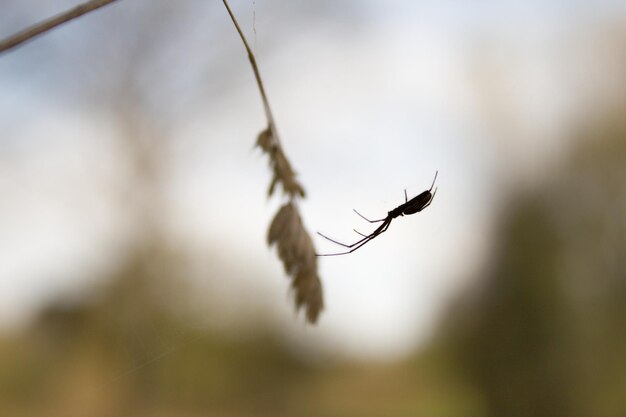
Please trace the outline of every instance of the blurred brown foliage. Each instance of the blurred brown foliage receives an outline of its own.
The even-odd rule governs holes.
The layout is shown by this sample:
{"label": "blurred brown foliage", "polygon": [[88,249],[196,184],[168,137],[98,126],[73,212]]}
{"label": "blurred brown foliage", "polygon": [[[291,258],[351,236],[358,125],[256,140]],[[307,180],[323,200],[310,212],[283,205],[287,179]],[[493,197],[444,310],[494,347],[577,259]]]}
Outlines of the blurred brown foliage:
{"label": "blurred brown foliage", "polygon": [[[178,298],[187,281],[183,256],[170,248],[159,221],[162,205],[160,185],[170,137],[157,121],[162,121],[158,106],[145,105],[158,83],[150,77],[145,92],[136,71],[103,71],[103,75],[122,78],[93,93],[100,105],[109,96],[121,130],[120,139],[136,178],[129,178],[126,197],[139,188],[148,192],[136,205],[121,197],[142,228],[104,280],[106,288],[79,299],[60,300],[43,309],[33,324],[19,332],[0,335],[0,415],[15,416],[205,416],[430,416],[526,416],[616,417],[626,415],[626,171],[626,113],[622,105],[604,112],[605,118],[583,130],[567,166],[555,168],[555,174],[535,191],[512,191],[510,204],[503,209],[491,262],[476,286],[451,306],[436,338],[409,359],[394,364],[346,363],[334,358],[311,358],[289,346],[270,323],[262,318],[233,333],[190,324],[185,297]],[[121,68],[132,67],[151,51],[161,52],[164,42],[152,25],[144,25],[135,48],[119,59]],[[176,33],[182,26],[173,24],[170,33]],[[102,53],[90,40],[88,48]],[[147,64],[145,74],[153,73]]]}
{"label": "blurred brown foliage", "polygon": [[2,415],[100,416],[121,415],[172,415],[197,415],[202,409],[229,416],[229,409],[266,415],[263,410],[280,410],[281,406],[273,400],[284,395],[293,379],[297,379],[306,366],[293,358],[270,332],[251,328],[247,337],[224,336],[202,327],[193,327],[174,313],[172,296],[163,297],[165,286],[183,278],[175,272],[176,260],[161,247],[154,246],[151,250],[137,250],[122,261],[118,270],[109,278],[111,285],[89,301],[55,303],[44,309],[34,325],[19,335],[4,339],[1,343],[3,354],[0,361],[0,411]]}

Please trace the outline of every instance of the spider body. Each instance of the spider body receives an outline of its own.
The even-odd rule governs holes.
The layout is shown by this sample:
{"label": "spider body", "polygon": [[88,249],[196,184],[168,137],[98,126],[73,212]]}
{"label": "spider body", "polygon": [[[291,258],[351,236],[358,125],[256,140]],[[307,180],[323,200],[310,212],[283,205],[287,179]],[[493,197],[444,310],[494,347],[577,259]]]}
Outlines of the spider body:
{"label": "spider body", "polygon": [[[402,208],[401,215],[409,215],[414,214],[421,211],[427,207],[430,203],[434,197],[434,193],[431,194],[431,190],[426,190],[402,205],[397,208],[399,209]],[[393,210],[394,211],[398,209]]]}
{"label": "spider body", "polygon": [[317,256],[332,256],[343,255],[351,253],[358,249],[373,239],[387,230],[393,219],[401,216],[414,214],[421,211],[430,205],[435,196],[436,190],[432,192],[437,176],[438,172],[436,172],[433,182],[430,188],[409,200],[405,189],[405,202],[387,213],[387,217],[383,219],[370,220],[354,209],[355,213],[370,223],[376,223],[381,222],[383,223],[370,234],[366,235],[355,230],[354,231],[364,238],[352,244],[348,245],[335,240],[318,232],[320,236],[334,243],[349,249],[348,251],[326,254],[317,254]]}

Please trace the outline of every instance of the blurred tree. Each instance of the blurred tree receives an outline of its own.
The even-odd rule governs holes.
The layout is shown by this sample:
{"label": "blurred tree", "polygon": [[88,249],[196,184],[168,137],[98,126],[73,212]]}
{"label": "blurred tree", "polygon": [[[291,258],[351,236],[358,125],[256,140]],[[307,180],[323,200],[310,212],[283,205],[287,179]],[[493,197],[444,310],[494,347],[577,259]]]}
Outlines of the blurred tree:
{"label": "blurred tree", "polygon": [[454,347],[461,367],[480,393],[489,416],[623,416],[626,412],[626,316],[626,215],[626,119],[621,106],[617,106],[617,111],[586,129],[562,172],[540,190],[526,192],[511,200],[503,215],[493,260],[478,288],[454,307],[447,318],[446,336]]}

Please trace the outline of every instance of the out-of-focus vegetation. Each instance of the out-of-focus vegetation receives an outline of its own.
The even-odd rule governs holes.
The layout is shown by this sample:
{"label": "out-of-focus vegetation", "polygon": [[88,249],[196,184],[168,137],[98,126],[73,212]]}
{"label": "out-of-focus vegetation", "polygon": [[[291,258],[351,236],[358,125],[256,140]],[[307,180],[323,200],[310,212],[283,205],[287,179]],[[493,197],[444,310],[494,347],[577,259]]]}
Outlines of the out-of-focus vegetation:
{"label": "out-of-focus vegetation", "polygon": [[477,390],[489,416],[620,416],[626,412],[626,315],[626,144],[626,126],[623,109],[619,108],[597,124],[582,133],[578,145],[564,168],[558,169],[542,188],[514,195],[503,212],[493,260],[485,275],[473,292],[462,299],[449,314],[443,338],[454,352],[460,372],[466,375],[468,384]]}
{"label": "out-of-focus vegetation", "polygon": [[0,343],[0,414],[5,415],[209,415],[442,416],[622,416],[626,411],[626,247],[626,120],[620,112],[584,132],[567,165],[556,169],[553,176],[539,189],[514,193],[502,213],[492,262],[477,285],[451,307],[435,340],[408,360],[392,364],[364,364],[302,358],[286,347],[263,320],[238,335],[191,327],[162,304],[158,292],[185,278],[177,275],[177,259],[155,237],[132,251],[109,280],[111,286],[86,301],[48,306],[31,327],[17,335],[5,336]]}
{"label": "out-of-focus vegetation", "polygon": [[[137,72],[114,71],[122,79],[111,98],[112,117],[119,125],[121,144],[132,168],[123,204],[136,216],[138,233],[101,281],[107,284],[87,295],[62,299],[43,308],[34,322],[19,331],[0,335],[0,415],[15,416],[320,416],[468,416],[521,416],[616,417],[626,415],[626,175],[626,110],[621,102],[600,113],[597,122],[578,127],[572,155],[538,186],[530,190],[512,190],[501,210],[490,263],[467,290],[450,307],[432,341],[410,357],[395,363],[348,362],[324,356],[310,357],[286,343],[270,320],[262,316],[233,331],[213,325],[219,318],[205,322],[193,319],[193,307],[185,296],[188,279],[185,254],[176,252],[159,222],[162,204],[160,191],[170,140],[159,111],[146,106],[155,81],[143,92]],[[160,51],[162,41],[155,39],[151,50],[141,43],[137,51]],[[140,199],[127,198],[136,190],[144,191]],[[134,65],[131,59],[122,59],[124,65]]]}

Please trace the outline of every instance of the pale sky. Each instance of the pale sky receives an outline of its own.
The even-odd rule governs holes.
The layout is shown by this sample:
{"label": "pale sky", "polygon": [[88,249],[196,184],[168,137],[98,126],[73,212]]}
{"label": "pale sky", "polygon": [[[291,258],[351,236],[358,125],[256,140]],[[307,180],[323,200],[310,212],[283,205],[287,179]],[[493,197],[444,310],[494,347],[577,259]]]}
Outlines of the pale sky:
{"label": "pale sky", "polygon": [[[309,195],[300,205],[306,227],[346,242],[359,238],[351,229],[367,232],[372,227],[353,213],[353,208],[378,219],[404,201],[403,189],[412,197],[429,187],[437,169],[437,198],[423,213],[396,219],[385,234],[351,255],[319,259],[327,307],[315,329],[293,315],[287,281],[276,255],[265,246],[265,232],[280,199],[265,200],[270,176],[265,157],[251,148],[256,135],[264,126],[261,102],[241,43],[220,7],[210,7],[210,22],[220,26],[204,33],[202,27],[187,30],[200,33],[193,44],[167,46],[169,55],[184,47],[196,55],[206,48],[209,64],[199,76],[192,60],[155,62],[180,69],[181,76],[166,90],[174,112],[177,91],[189,88],[207,92],[193,112],[180,120],[171,151],[173,165],[164,181],[167,199],[163,221],[172,231],[173,239],[198,254],[198,286],[224,296],[224,315],[237,315],[238,306],[259,298],[270,305],[294,345],[314,345],[363,357],[392,358],[412,350],[429,335],[448,299],[463,288],[488,257],[492,229],[507,186],[534,184],[562,157],[568,126],[589,108],[583,104],[614,89],[609,40],[601,29],[624,20],[624,6],[618,2],[579,1],[471,3],[402,1],[326,2],[309,22],[310,4],[255,1],[237,3],[234,9],[254,46],[286,151]],[[124,178],[111,138],[118,134],[94,103],[84,106],[47,80],[66,79],[73,70],[94,71],[106,62],[82,62],[70,53],[42,38],[0,58],[0,196],[0,324],[7,326],[27,320],[46,299],[93,284],[84,279],[108,267],[107,262],[132,231],[132,223],[108,197],[107,184]],[[72,39],[139,6],[127,0],[60,29],[50,36]],[[202,265],[202,251],[220,253],[220,265]],[[315,235],[318,252],[337,251],[337,247]],[[202,282],[210,274],[227,276],[233,279]],[[190,83],[204,78],[207,88]],[[189,26],[205,19],[195,14]]]}

